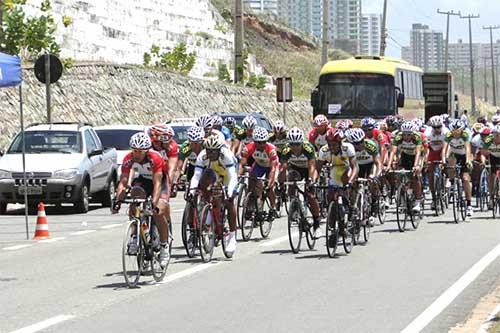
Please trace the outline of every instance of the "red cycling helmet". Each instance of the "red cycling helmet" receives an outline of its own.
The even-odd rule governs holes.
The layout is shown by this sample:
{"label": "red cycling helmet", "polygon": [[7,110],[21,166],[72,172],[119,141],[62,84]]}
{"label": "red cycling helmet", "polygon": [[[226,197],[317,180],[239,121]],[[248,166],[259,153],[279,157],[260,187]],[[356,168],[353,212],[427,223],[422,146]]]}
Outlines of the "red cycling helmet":
{"label": "red cycling helmet", "polygon": [[490,135],[492,131],[491,128],[487,127],[484,127],[481,131],[481,133],[479,134],[484,135]]}
{"label": "red cycling helmet", "polygon": [[330,142],[335,141],[340,141],[342,140],[344,136],[344,132],[343,131],[336,128],[329,128],[326,134],[326,140]]}

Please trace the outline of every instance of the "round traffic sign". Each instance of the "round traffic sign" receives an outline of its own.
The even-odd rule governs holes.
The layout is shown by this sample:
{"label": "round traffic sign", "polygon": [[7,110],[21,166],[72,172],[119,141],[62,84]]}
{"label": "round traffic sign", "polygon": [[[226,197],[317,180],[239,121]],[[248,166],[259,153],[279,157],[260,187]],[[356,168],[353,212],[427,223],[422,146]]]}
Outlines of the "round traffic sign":
{"label": "round traffic sign", "polygon": [[[63,66],[59,58],[51,54],[47,56],[49,56],[50,66],[50,83],[54,83],[58,81],[62,75],[63,70]],[[42,83],[46,84],[46,76],[45,69],[46,55],[42,55],[36,60],[34,68],[36,78]]]}

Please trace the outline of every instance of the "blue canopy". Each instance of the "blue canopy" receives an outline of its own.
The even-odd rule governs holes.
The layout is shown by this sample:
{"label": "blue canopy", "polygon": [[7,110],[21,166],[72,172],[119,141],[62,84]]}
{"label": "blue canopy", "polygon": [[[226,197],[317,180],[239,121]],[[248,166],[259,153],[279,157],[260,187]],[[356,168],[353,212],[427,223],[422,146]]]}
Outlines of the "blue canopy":
{"label": "blue canopy", "polygon": [[10,87],[19,85],[22,81],[22,77],[21,64],[20,58],[16,56],[11,56],[0,52],[0,87]]}

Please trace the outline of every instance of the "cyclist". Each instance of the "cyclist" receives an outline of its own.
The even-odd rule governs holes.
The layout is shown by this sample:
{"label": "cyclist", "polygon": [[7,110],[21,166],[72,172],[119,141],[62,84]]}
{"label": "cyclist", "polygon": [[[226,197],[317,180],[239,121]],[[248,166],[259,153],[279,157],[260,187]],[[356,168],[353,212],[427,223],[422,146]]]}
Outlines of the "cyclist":
{"label": "cyclist", "polygon": [[[316,155],[314,147],[309,142],[305,141],[304,131],[296,127],[292,127],[288,132],[287,137],[288,143],[284,148],[282,154],[282,163],[280,166],[280,171],[279,180],[282,185],[287,177],[289,181],[297,181],[306,180],[308,188],[317,180],[316,164]],[[320,236],[320,211],[319,204],[315,196],[314,191],[308,190],[306,195],[314,221],[313,225],[315,238]],[[294,188],[291,186],[289,194],[294,194]]]}
{"label": "cyclist", "polygon": [[194,175],[195,165],[197,157],[203,149],[203,144],[205,137],[205,133],[203,128],[196,126],[192,126],[187,132],[188,139],[182,144],[179,150],[178,160],[176,168],[176,177],[173,184],[175,186],[182,175],[186,174],[186,179],[188,184]]}
{"label": "cyclist", "polygon": [[308,140],[315,148],[318,152],[320,148],[326,144],[326,133],[330,127],[330,123],[327,117],[322,114],[318,114],[314,119],[314,126],[308,134]]}
{"label": "cyclist", "polygon": [[488,135],[485,139],[481,150],[482,152],[482,164],[484,165],[488,157],[491,168],[489,176],[489,183],[490,201],[488,206],[491,210],[493,206],[494,192],[494,188],[493,188],[497,170],[500,170],[500,125],[496,125],[491,131],[492,134]]}
{"label": "cyclist", "polygon": [[215,130],[220,131],[224,136],[225,140],[229,147],[230,143],[231,145],[232,140],[232,136],[230,131],[227,127],[223,126],[224,121],[223,121],[222,117],[218,115],[213,115],[213,120],[212,131]]}
{"label": "cyclist", "polygon": [[239,164],[239,170],[238,175],[241,176],[244,172],[244,166],[247,165],[249,157],[253,157],[254,162],[250,170],[249,187],[252,192],[260,199],[263,191],[262,183],[256,179],[266,175],[268,181],[268,187],[265,189],[268,193],[271,205],[270,214],[272,218],[277,218],[276,207],[276,195],[274,189],[274,184],[278,174],[279,166],[278,153],[277,155],[276,147],[269,143],[268,144],[269,134],[265,128],[260,127],[256,127],[253,132],[253,142],[250,143],[243,147],[241,154],[242,158]]}
{"label": "cyclist", "polygon": [[[378,145],[377,150],[377,155],[380,153],[382,160],[386,160],[388,158],[388,154],[389,142],[387,137],[384,132],[380,129],[375,127],[377,123],[372,117],[367,117],[361,120],[361,127],[364,132],[367,139],[375,141]],[[367,177],[361,176],[363,179]],[[359,158],[358,161],[359,164]]]}
{"label": "cyclist", "polygon": [[495,125],[496,126],[500,124],[500,115],[496,114],[492,116],[492,122],[491,120],[492,127],[491,125],[492,129]]}
{"label": "cyclist", "polygon": [[224,120],[224,124],[226,128],[228,128],[229,131],[231,135],[231,143],[234,141],[236,133],[234,132],[238,131],[239,127],[237,126],[236,121],[234,118],[235,117],[226,117]]}
{"label": "cyclist", "polygon": [[[448,132],[447,128],[443,125],[443,121],[441,116],[437,115],[430,118],[429,121],[429,126],[425,133],[429,143],[429,151],[427,157],[427,176],[429,180],[429,184],[431,193],[434,193],[434,179],[433,175],[437,166],[435,162],[439,162],[443,160],[443,150],[445,139]],[[431,204],[434,205],[434,202]]]}
{"label": "cyclist", "polygon": [[242,146],[252,142],[253,131],[257,124],[257,120],[253,116],[249,115],[243,119],[242,123],[242,127],[237,129],[235,132],[235,138],[231,146],[231,150],[235,155],[239,157],[241,153]]}
{"label": "cyclist", "polygon": [[[472,192],[470,174],[472,167],[472,157],[470,141],[470,137],[468,133],[465,129],[465,125],[461,120],[454,119],[450,124],[450,132],[446,135],[445,140],[443,158],[443,164],[447,163],[446,158],[448,158],[451,166],[455,166],[456,163],[462,166],[462,174],[461,176],[464,184],[464,188],[467,204],[467,216],[472,216],[473,212],[471,205],[471,196]],[[448,178],[453,178],[450,174],[448,174]]]}
{"label": "cyclist", "polygon": [[[190,184],[190,195],[193,196],[197,188],[205,200],[209,195],[207,188],[217,181],[221,181],[227,188],[227,196],[225,204],[227,210],[230,230],[228,241],[227,252],[232,256],[236,249],[236,208],[234,203],[234,199],[237,193],[237,180],[236,159],[234,155],[225,144],[222,138],[218,135],[209,135],[204,144],[205,149],[201,151],[197,158],[195,165],[195,171]],[[215,208],[220,208],[221,202],[214,202]],[[209,221],[211,221],[211,215]]]}
{"label": "cyclist", "polygon": [[287,130],[285,124],[281,121],[276,121],[273,126],[273,130],[269,137],[269,142],[273,144],[276,148],[278,153],[278,156],[281,156],[281,153],[284,147],[286,146],[287,142]]}
{"label": "cyclist", "polygon": [[[167,217],[169,192],[167,182],[165,178],[165,164],[161,155],[157,152],[151,149],[152,145],[150,138],[147,134],[141,132],[133,135],[130,140],[130,144],[131,152],[127,154],[124,158],[121,171],[122,172],[116,193],[116,198],[112,208],[112,213],[115,214],[119,212],[120,206],[119,202],[124,199],[128,186],[131,170],[134,169],[131,187],[138,186],[143,188],[148,196],[152,197],[154,212],[154,220],[158,228],[160,236],[160,245],[161,245],[159,257],[160,264],[163,268],[168,263],[170,255],[168,242],[169,236],[168,221]],[[132,255],[137,253],[137,245],[135,235],[130,239],[128,245],[128,253]]]}
{"label": "cyclist", "polygon": [[179,148],[177,143],[173,138],[175,134],[174,130],[169,125],[161,124],[155,124],[149,128],[148,134],[149,134],[152,144],[152,149],[160,153],[167,165],[166,167],[169,183],[171,185],[174,175],[174,173],[177,163]]}
{"label": "cyclist", "polygon": [[212,128],[214,124],[214,119],[212,116],[208,115],[202,115],[196,120],[195,125],[199,127],[203,128],[203,129],[205,133],[205,137],[207,137],[211,132]]}
{"label": "cyclist", "polygon": [[399,161],[399,166],[404,170],[413,171],[414,175],[412,183],[412,187],[415,193],[416,200],[412,210],[417,214],[421,212],[421,207],[420,203],[422,199],[421,167],[422,153],[422,141],[420,133],[412,121],[406,121],[402,123],[400,130],[394,136],[392,144],[392,149],[389,160],[389,166],[395,169],[396,161]]}

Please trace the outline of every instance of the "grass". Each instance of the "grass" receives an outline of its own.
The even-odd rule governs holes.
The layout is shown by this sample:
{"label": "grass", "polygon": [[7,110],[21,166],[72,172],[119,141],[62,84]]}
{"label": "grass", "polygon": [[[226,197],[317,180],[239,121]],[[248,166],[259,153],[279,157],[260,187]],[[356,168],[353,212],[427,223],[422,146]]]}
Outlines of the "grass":
{"label": "grass", "polygon": [[488,333],[500,333],[500,313],[496,315],[491,321],[493,323],[488,329]]}

